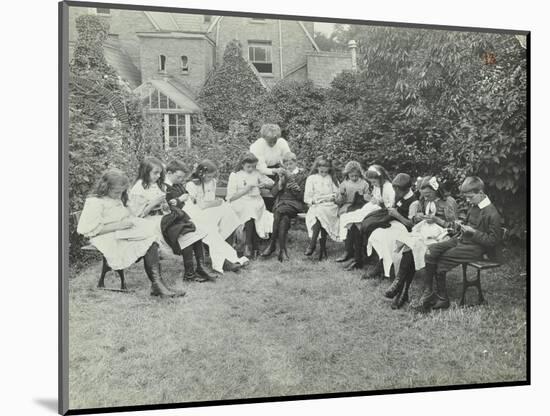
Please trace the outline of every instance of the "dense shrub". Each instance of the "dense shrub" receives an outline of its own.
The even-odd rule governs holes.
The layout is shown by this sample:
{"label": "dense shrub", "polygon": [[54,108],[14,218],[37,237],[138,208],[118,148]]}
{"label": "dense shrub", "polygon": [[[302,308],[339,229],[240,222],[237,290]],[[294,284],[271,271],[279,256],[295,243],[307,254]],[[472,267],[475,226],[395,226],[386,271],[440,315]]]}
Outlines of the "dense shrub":
{"label": "dense shrub", "polygon": [[249,109],[254,105],[254,100],[266,91],[247,62],[243,57],[241,44],[236,40],[229,43],[226,47],[221,65],[215,69],[205,83],[199,95],[198,100],[206,118],[213,127],[220,131],[227,131],[231,121],[237,120]]}

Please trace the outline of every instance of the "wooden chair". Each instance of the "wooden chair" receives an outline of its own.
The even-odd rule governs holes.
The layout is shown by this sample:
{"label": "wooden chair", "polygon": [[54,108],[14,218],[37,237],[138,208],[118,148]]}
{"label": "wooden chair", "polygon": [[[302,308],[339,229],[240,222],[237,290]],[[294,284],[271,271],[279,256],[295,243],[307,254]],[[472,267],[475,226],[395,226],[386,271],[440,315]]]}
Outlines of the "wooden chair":
{"label": "wooden chair", "polygon": [[[99,280],[96,288],[105,289],[105,277],[108,272],[113,270],[108,264],[106,259],[102,254],[102,268]],[[124,270],[115,270],[120,279],[120,290],[116,291],[128,291],[125,280]],[[79,249],[85,252],[96,253],[100,253],[98,249],[91,244],[87,243]],[[70,214],[75,222],[75,224],[78,224],[82,211],[78,211]],[[113,289],[107,289],[110,290],[115,290]]]}

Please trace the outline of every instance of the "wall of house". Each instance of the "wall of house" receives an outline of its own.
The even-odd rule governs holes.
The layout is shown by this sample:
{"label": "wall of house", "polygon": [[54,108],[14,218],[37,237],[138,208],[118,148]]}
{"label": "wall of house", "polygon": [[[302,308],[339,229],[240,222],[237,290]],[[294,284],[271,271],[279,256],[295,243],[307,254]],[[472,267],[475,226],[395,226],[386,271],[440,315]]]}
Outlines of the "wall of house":
{"label": "wall of house", "polygon": [[[213,45],[208,41],[204,39],[196,39],[172,37],[158,37],[140,36],[140,65],[142,80],[157,79],[167,76],[171,76],[188,86],[197,94],[204,83],[208,74],[212,68],[213,64]],[[166,74],[159,72],[159,55],[162,54],[167,57],[166,64]],[[189,70],[188,74],[182,73],[181,66],[181,55],[187,56]]]}
{"label": "wall of house", "polygon": [[312,80],[315,85],[322,87],[329,87],[331,82],[335,76],[344,71],[351,71],[352,67],[352,63],[351,54],[342,53],[320,52],[307,54],[307,75],[308,79]]}
{"label": "wall of house", "polygon": [[281,21],[282,43],[279,36],[279,21],[267,19],[261,23],[251,19],[236,17],[224,16],[219,23],[219,27],[214,29],[210,36],[217,41],[216,60],[221,63],[226,45],[234,39],[238,39],[242,44],[244,57],[248,60],[248,41],[271,41],[273,70],[271,75],[261,75],[268,85],[272,85],[281,79],[280,49],[282,45],[283,59],[283,74],[292,70],[305,62],[305,53],[315,50],[297,21]]}

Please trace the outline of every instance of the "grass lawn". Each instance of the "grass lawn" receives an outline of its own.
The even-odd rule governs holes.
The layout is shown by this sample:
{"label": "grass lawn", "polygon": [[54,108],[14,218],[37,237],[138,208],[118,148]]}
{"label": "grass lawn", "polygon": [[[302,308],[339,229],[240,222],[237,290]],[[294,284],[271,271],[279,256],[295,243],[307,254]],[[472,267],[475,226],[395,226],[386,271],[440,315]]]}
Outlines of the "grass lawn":
{"label": "grass lawn", "polygon": [[[333,261],[343,248],[341,244],[329,243],[329,261],[318,262],[304,257],[305,232],[291,231],[291,261],[281,264],[276,259],[256,260],[238,274],[227,273],[215,283],[182,283],[181,278],[182,260],[163,260],[163,276],[170,285],[187,290],[185,298],[162,300],[149,297],[149,284],[140,261],[126,272],[128,284],[135,293],[118,293],[94,289],[101,269],[98,261],[70,279],[69,314],[69,396],[71,409],[84,408],[258,397],[473,383],[526,380],[526,284],[519,275],[525,268],[525,259],[511,253],[507,264],[496,270],[484,272],[482,285],[488,306],[461,308],[456,307],[461,281],[458,269],[449,274],[448,283],[452,304],[450,310],[420,316],[407,308],[394,312],[383,293],[390,280],[360,280],[358,272],[345,272]],[[118,278],[111,272],[106,281],[107,286],[118,288]],[[420,282],[415,281],[410,289],[413,299],[419,296]],[[476,300],[475,289],[470,289],[470,301]]]}

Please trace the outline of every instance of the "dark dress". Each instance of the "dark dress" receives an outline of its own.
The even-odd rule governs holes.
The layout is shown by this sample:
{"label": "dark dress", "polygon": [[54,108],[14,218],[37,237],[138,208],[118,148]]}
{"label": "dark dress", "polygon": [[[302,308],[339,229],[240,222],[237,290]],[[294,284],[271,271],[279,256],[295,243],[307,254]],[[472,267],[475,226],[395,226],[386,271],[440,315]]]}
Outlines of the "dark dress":
{"label": "dark dress", "polygon": [[[282,181],[278,180],[270,191],[275,199],[273,206],[273,210],[274,214],[285,215],[294,218],[297,214],[305,211],[305,206],[303,201],[305,184],[307,177],[305,170],[301,170],[293,175],[289,175],[285,183],[281,185]],[[289,189],[285,184],[293,183],[299,186],[299,191]]]}

